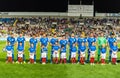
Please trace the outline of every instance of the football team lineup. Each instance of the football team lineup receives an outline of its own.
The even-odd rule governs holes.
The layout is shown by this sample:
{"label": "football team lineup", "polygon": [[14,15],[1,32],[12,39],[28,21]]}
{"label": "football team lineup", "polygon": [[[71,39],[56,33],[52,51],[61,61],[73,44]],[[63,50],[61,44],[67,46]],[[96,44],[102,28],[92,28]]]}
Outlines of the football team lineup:
{"label": "football team lineup", "polygon": [[[83,65],[87,63],[90,63],[90,65],[94,65],[96,61],[102,65],[105,65],[107,57],[106,59],[107,47],[109,51],[108,55],[109,54],[108,62],[115,65],[117,64],[117,57],[118,47],[117,40],[114,33],[112,33],[111,32],[110,37],[106,38],[104,37],[104,33],[102,32],[100,32],[100,34],[98,38],[95,38],[93,33],[92,31],[89,35],[89,37],[85,37],[84,33],[81,33],[79,37],[77,39],[74,34],[74,33],[71,34],[69,38],[66,38],[64,34],[62,36],[59,40],[57,36],[55,33],[51,39],[48,38],[46,34],[43,34],[41,38],[37,39],[36,35],[34,33],[32,36],[29,41],[29,50],[28,48],[29,54],[29,59],[28,63],[35,64],[36,64],[36,51],[38,47],[39,47],[41,48],[39,52],[40,52],[40,63],[44,64],[48,63],[48,57],[51,57],[50,58],[50,63],[56,64],[60,63],[61,64],[71,63],[73,64],[78,63]],[[5,52],[7,52],[6,59],[6,63],[14,63],[15,59],[14,58],[14,47],[17,47],[17,58],[15,63],[21,63],[19,64],[26,63],[25,54],[25,38],[22,33],[20,33],[18,38],[15,40],[14,34],[12,32],[8,37],[6,42],[6,46],[4,49]],[[48,56],[48,45],[52,46],[51,47],[50,55]],[[40,42],[40,46],[39,46],[38,46],[38,42]],[[69,54],[67,56],[67,50]],[[95,57],[97,57],[97,60],[95,60]]]}

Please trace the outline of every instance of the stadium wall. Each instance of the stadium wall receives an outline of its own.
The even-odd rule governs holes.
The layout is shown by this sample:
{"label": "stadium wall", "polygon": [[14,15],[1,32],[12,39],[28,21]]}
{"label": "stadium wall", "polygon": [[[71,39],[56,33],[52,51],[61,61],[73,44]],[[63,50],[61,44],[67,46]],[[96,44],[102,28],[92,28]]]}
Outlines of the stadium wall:
{"label": "stadium wall", "polygon": [[0,16],[4,16],[2,17],[7,16],[67,16],[67,13],[57,12],[2,12],[1,11]]}
{"label": "stadium wall", "polygon": [[[85,17],[93,17],[93,13],[91,12],[0,12],[0,17],[24,17],[37,16],[50,16],[63,17],[69,17],[74,16],[79,17],[80,15],[80,14]],[[120,17],[120,13],[95,13],[95,17],[118,17],[116,18]]]}
{"label": "stadium wall", "polygon": [[112,17],[115,18],[113,17],[117,18],[115,17],[119,18],[120,17],[120,13],[95,13],[95,17]]}
{"label": "stadium wall", "polygon": [[95,16],[98,17],[106,17],[108,15],[105,13],[95,13]]}
{"label": "stadium wall", "polygon": [[0,17],[20,17],[18,16],[22,17],[20,16],[24,17],[27,16],[25,17],[30,16],[53,16],[62,17],[67,16],[65,17],[71,16],[75,16],[79,17],[81,13],[82,16],[86,16],[91,17],[93,16],[93,13],[89,12],[80,12],[82,13],[76,12],[77,13],[73,12],[0,12]]}

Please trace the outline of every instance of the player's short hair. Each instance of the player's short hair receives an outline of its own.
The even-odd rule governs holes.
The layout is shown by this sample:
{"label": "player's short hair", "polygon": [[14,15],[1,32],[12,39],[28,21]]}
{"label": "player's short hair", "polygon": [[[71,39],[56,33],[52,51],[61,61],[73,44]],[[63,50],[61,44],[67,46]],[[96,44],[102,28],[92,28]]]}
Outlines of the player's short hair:
{"label": "player's short hair", "polygon": [[11,42],[7,41],[7,45],[8,44]]}
{"label": "player's short hair", "polygon": [[22,42],[19,43],[22,44]]}
{"label": "player's short hair", "polygon": [[9,32],[10,36],[11,35],[15,34],[13,32]]}
{"label": "player's short hair", "polygon": [[54,43],[58,43],[59,41],[58,40]]}
{"label": "player's short hair", "polygon": [[62,34],[62,37],[66,36],[64,35],[66,34]]}
{"label": "player's short hair", "polygon": [[32,36],[36,36],[35,32],[34,34],[33,32]]}
{"label": "player's short hair", "polygon": [[56,33],[52,34],[55,35],[56,35]]}
{"label": "player's short hair", "polygon": [[63,46],[65,45],[61,45],[61,48],[65,47]]}
{"label": "player's short hair", "polygon": [[115,35],[115,33],[113,32],[111,32],[111,35]]}

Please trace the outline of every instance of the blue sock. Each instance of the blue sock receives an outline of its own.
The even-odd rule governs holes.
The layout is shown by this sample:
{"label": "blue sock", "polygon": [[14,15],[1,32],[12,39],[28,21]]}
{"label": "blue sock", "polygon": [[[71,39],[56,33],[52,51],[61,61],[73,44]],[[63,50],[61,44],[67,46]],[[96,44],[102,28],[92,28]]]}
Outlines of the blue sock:
{"label": "blue sock", "polygon": [[78,62],[80,62],[80,54],[78,57]]}
{"label": "blue sock", "polygon": [[111,56],[112,52],[113,51],[109,50],[109,62],[111,62]]}
{"label": "blue sock", "polygon": [[70,52],[69,59],[69,63],[71,59],[71,54]]}
{"label": "blue sock", "polygon": [[48,57],[46,57],[46,64],[48,61]]}
{"label": "blue sock", "polygon": [[111,62],[111,55],[109,55],[109,62]]}
{"label": "blue sock", "polygon": [[18,53],[17,55],[17,62],[18,60]]}
{"label": "blue sock", "polygon": [[23,53],[23,59],[25,62],[25,55]]}
{"label": "blue sock", "polygon": [[34,60],[36,63],[36,53],[34,56]]}
{"label": "blue sock", "polygon": [[87,62],[89,62],[90,57],[90,53],[88,53]]}
{"label": "blue sock", "polygon": [[14,62],[14,54],[12,54],[12,59]]}
{"label": "blue sock", "polygon": [[88,52],[87,61],[88,63],[90,59],[90,52],[88,48]]}
{"label": "blue sock", "polygon": [[50,60],[52,64],[52,62],[53,57],[51,53],[51,59]]}

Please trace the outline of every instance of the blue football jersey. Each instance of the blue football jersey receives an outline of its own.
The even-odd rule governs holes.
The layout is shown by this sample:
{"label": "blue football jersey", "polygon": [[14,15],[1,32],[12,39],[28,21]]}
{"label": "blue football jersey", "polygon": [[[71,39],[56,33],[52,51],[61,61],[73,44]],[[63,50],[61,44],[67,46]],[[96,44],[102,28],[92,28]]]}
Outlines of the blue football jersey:
{"label": "blue football jersey", "polygon": [[118,41],[117,40],[116,38],[108,38],[109,47],[112,48],[114,42]]}
{"label": "blue football jersey", "polygon": [[74,43],[76,43],[76,38],[72,37],[71,36],[68,40],[70,47],[71,48],[72,48]]}
{"label": "blue football jersey", "polygon": [[19,37],[17,38],[18,44],[19,47],[20,45],[21,42],[23,47],[24,47],[25,38],[23,37]]}
{"label": "blue football jersey", "polygon": [[106,48],[101,48],[101,53],[106,53]]}
{"label": "blue football jersey", "polygon": [[79,50],[82,45],[83,42],[84,44],[88,41],[87,40],[86,38],[78,38],[78,42],[77,40],[78,44],[78,48]]}
{"label": "blue football jersey", "polygon": [[96,38],[92,37],[94,38],[89,37],[87,40],[88,42],[88,47],[90,48],[91,47],[93,42],[96,42]]}
{"label": "blue football jersey", "polygon": [[9,36],[7,39],[8,42],[10,42],[10,45],[13,46],[14,46],[15,40],[15,38]]}
{"label": "blue football jersey", "polygon": [[20,51],[24,51],[24,47],[22,46],[18,46],[17,50]]}
{"label": "blue football jersey", "polygon": [[34,53],[35,52],[35,48],[34,47],[30,47],[29,50],[30,53]]}
{"label": "blue football jersey", "polygon": [[48,38],[40,38],[40,40],[41,44],[45,46],[45,48],[48,44]]}
{"label": "blue football jersey", "polygon": [[33,38],[32,37],[29,41],[30,44],[33,44],[35,49],[36,49],[37,41],[37,39]]}
{"label": "blue football jersey", "polygon": [[7,50],[5,51],[12,51],[12,47],[13,48],[11,45],[7,45],[5,49]]}

